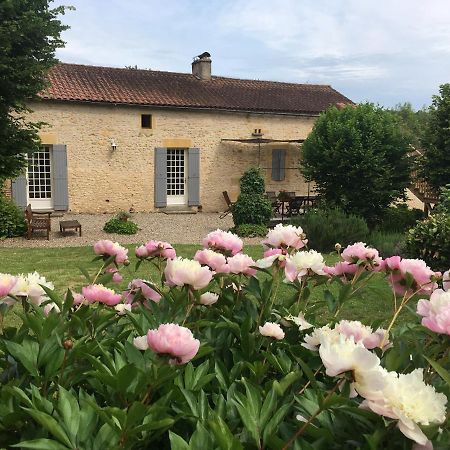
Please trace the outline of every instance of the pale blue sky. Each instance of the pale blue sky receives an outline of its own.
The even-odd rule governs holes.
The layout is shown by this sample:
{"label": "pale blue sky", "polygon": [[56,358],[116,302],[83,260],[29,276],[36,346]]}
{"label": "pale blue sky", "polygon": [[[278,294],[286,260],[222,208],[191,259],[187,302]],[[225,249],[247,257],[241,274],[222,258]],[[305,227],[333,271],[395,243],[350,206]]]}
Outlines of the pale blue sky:
{"label": "pale blue sky", "polygon": [[232,77],[310,83],[329,84],[356,102],[368,100],[388,107],[409,100],[417,109],[430,103],[432,95],[437,93],[439,84],[450,82],[450,0],[106,0],[57,0],[54,4],[72,4],[76,9],[65,14],[62,21],[72,27],[62,35],[68,44],[56,53],[61,61],[85,64],[121,67],[129,65],[167,71],[190,72],[190,64],[194,56],[205,51],[212,53],[212,74]]}

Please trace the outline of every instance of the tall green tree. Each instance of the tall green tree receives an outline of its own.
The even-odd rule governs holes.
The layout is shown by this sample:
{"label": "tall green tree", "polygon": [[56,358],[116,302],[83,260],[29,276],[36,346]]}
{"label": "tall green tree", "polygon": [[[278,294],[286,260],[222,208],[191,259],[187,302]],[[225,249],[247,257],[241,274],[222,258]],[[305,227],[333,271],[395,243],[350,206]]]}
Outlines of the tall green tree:
{"label": "tall green tree", "polygon": [[429,182],[437,191],[450,182],[450,84],[447,83],[440,86],[438,95],[433,96],[432,104],[429,109],[429,119],[427,129],[423,140],[424,148],[424,156],[421,162],[423,178]]}
{"label": "tall green tree", "polygon": [[390,204],[394,201],[405,197],[405,191],[410,179],[410,162],[408,158],[409,142],[405,135],[400,129],[398,119],[390,113],[372,104],[367,103],[357,106],[349,105],[341,109],[333,107],[324,112],[317,120],[313,129],[303,145],[303,154],[301,170],[306,180],[315,182],[317,192],[328,205],[340,207],[348,213],[352,213],[362,216],[371,224],[376,223]]}
{"label": "tall green tree", "polygon": [[399,123],[400,129],[405,135],[411,145],[417,149],[421,148],[423,144],[423,139],[427,128],[428,112],[427,108],[425,107],[416,111],[409,102],[397,104],[394,108],[386,110],[396,117]]}
{"label": "tall green tree", "polygon": [[62,24],[59,17],[67,8],[63,6],[51,8],[52,0],[0,0],[0,180],[6,178],[12,178],[20,174],[25,166],[26,160],[24,154],[32,152],[39,148],[39,140],[38,131],[42,124],[29,122],[26,117],[30,111],[26,103],[37,98],[37,94],[46,87],[46,76],[49,70],[57,61],[55,57],[55,49],[65,46],[60,33],[69,27]]}

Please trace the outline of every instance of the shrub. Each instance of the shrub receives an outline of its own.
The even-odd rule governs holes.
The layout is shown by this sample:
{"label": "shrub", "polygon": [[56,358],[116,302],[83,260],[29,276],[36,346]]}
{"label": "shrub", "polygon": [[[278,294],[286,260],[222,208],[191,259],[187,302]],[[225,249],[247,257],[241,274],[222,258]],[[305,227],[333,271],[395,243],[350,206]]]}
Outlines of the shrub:
{"label": "shrub", "polygon": [[380,254],[383,258],[387,258],[396,255],[405,256],[405,233],[395,232],[387,232],[383,230],[381,231],[375,231],[371,233],[367,239],[367,243],[373,247],[378,249]]}
{"label": "shrub", "polygon": [[331,208],[329,209],[312,209],[307,211],[303,216],[299,216],[291,220],[293,224],[301,226],[309,238],[308,247],[324,252],[329,252],[334,250],[336,242],[344,246],[354,242],[365,241],[369,233],[368,226],[363,218],[351,214],[348,215],[338,208]]}
{"label": "shrub", "polygon": [[266,226],[272,215],[272,209],[270,201],[264,196],[265,188],[264,179],[259,169],[252,168],[245,172],[240,181],[240,193],[236,202],[233,207],[233,218],[235,226],[246,224],[262,225]]}
{"label": "shrub", "polygon": [[450,214],[438,213],[421,222],[418,222],[416,226],[409,231],[406,238],[406,250],[409,256],[422,259],[435,270],[445,271],[449,269],[450,265]]}
{"label": "shrub", "polygon": [[240,180],[240,193],[245,194],[264,195],[265,191],[265,184],[264,179],[259,168],[250,168],[243,174]]}
{"label": "shrub", "polygon": [[233,229],[232,231],[236,233],[238,236],[243,237],[264,237],[267,233],[267,228],[265,225],[247,224],[241,224]]}
{"label": "shrub", "polygon": [[402,131],[395,116],[379,107],[369,104],[362,104],[357,106],[350,105],[341,109],[331,107],[321,114],[304,143],[302,149],[303,158],[301,166],[301,170],[307,181],[315,181],[317,193],[330,205],[342,208],[345,212],[364,217],[370,225],[375,224],[382,213],[394,200],[405,198],[405,188],[409,185],[410,169],[410,161],[407,156],[409,149],[408,140]]}
{"label": "shrub", "polygon": [[105,223],[103,230],[108,233],[114,233],[128,235],[136,234],[138,230],[137,224],[131,221],[125,221],[115,216]]}
{"label": "shrub", "polygon": [[406,204],[400,204],[389,208],[383,213],[382,219],[378,227],[380,232],[404,232],[413,227],[418,220],[422,220],[424,217],[424,212],[416,208],[410,210]]}
{"label": "shrub", "polygon": [[436,207],[435,212],[440,213],[444,213],[450,215],[450,184],[447,184],[447,185],[441,188],[441,192],[439,197],[437,206]]}
{"label": "shrub", "polygon": [[0,238],[17,236],[21,236],[26,232],[27,227],[23,211],[14,204],[11,200],[0,194]]}
{"label": "shrub", "polygon": [[[420,314],[427,319],[421,327],[417,314],[410,315],[407,325],[394,326],[400,313],[408,314],[406,304],[417,301],[417,283],[429,281],[433,272],[419,264],[414,266],[414,275],[404,270],[412,266],[400,260],[394,277],[389,266],[380,266],[376,251],[359,244],[341,253],[342,259],[334,268],[326,267],[321,255],[313,251],[296,253],[297,232],[288,227],[277,231],[284,241],[263,261],[264,273],[253,269],[254,261],[242,252],[228,257],[236,239],[218,231],[209,242],[216,252],[211,255],[218,265],[216,271],[187,258],[164,259],[161,253],[138,252],[139,263],[134,268],[149,281],[137,279],[126,248],[106,240],[94,246],[96,266],[83,271],[87,282],[80,294],[67,291],[65,298],[53,290],[51,284],[37,273],[16,277],[3,273],[0,280],[0,312],[7,315],[20,309],[21,325],[5,327],[0,335],[0,438],[1,448],[115,450],[171,449],[176,450],[243,449],[411,449],[413,439],[436,449],[448,448],[450,436],[445,403],[449,392],[448,322],[445,293],[436,290],[429,302],[430,289],[421,292]],[[356,302],[364,306],[375,279],[381,307],[387,306],[383,324],[370,318],[365,323],[342,320]],[[122,275],[134,279],[125,293],[114,291],[114,276]],[[232,272],[220,273],[220,262],[225,260]],[[388,284],[404,293],[394,298]],[[155,240],[140,247],[155,249]],[[325,313],[332,321],[323,329]]]}

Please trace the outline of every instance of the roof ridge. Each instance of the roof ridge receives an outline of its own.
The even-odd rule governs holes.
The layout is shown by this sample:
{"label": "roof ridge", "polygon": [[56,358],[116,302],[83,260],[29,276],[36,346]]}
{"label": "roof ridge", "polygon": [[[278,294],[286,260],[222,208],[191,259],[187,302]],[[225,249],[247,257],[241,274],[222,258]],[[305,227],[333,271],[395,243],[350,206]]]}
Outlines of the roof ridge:
{"label": "roof ridge", "polygon": [[[146,73],[151,72],[156,74],[160,73],[165,74],[169,74],[196,78],[190,72],[178,72],[162,70],[132,68],[122,67],[103,66],[88,64],[69,63],[63,62],[59,62],[55,67],[59,65],[62,66],[71,66],[92,68],[136,72],[142,72]],[[327,87],[338,93],[332,86],[328,84],[304,83],[272,80],[262,79],[240,78],[218,75],[212,75],[210,78],[220,80],[245,81],[264,83],[272,83],[282,85],[300,86],[319,87]]]}

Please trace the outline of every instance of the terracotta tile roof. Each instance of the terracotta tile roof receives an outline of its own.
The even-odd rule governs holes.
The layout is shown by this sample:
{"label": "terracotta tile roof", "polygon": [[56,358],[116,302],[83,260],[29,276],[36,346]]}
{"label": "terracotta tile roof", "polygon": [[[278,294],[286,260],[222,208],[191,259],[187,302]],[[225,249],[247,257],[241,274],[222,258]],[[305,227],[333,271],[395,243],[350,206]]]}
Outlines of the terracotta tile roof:
{"label": "terracotta tile roof", "polygon": [[54,100],[160,106],[167,107],[200,108],[210,108],[224,110],[234,110],[281,113],[319,113],[331,105],[342,103],[352,103],[351,101],[328,85],[301,84],[267,81],[237,79],[213,76],[210,81],[203,81],[190,74],[158,71],[114,68],[60,63],[52,69],[48,76],[51,86],[40,94],[41,98]]}

